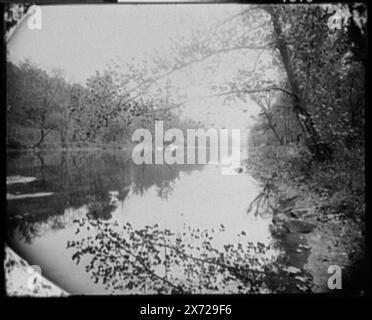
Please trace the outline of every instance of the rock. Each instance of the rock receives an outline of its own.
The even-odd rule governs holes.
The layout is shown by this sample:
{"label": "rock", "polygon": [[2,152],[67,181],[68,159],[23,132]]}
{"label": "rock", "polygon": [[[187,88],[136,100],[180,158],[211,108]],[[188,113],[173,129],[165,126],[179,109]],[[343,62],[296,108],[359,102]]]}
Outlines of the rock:
{"label": "rock", "polygon": [[278,224],[276,225],[270,225],[270,230],[273,236],[278,237],[280,237],[288,233],[289,233],[289,231],[287,227],[283,224]]}
{"label": "rock", "polygon": [[308,233],[312,231],[313,231],[316,226],[313,224],[309,222],[295,218],[291,218],[287,216],[287,215],[283,213],[279,213],[273,217],[273,223],[275,226],[282,227],[286,229],[291,233]]}
{"label": "rock", "polygon": [[293,208],[291,211],[291,216],[295,218],[302,218],[312,216],[315,214],[315,207],[311,207],[309,208]]}
{"label": "rock", "polygon": [[295,195],[289,198],[283,199],[279,199],[278,203],[279,205],[279,210],[284,210],[288,208],[293,208],[295,205],[295,201],[299,196],[297,195]]}
{"label": "rock", "polygon": [[308,281],[307,278],[299,276],[296,276],[295,279],[301,282],[306,283]]}
{"label": "rock", "polygon": [[296,274],[301,273],[301,269],[291,266],[290,266],[286,268],[283,268],[283,272],[284,271],[290,274]]}
{"label": "rock", "polygon": [[311,247],[307,245],[300,244],[299,247],[299,248],[307,250],[311,250]]}
{"label": "rock", "polygon": [[308,218],[312,219],[317,217],[317,213],[315,211],[313,212],[307,213],[302,216],[303,219],[310,219]]}
{"label": "rock", "polygon": [[289,222],[290,220],[290,219],[287,215],[283,213],[278,213],[280,214],[276,214],[273,218],[273,220],[272,220],[274,225],[285,223]]}
{"label": "rock", "polygon": [[312,224],[312,223],[301,220],[294,219],[290,219],[290,221],[286,222],[285,223],[286,227],[288,228],[291,233],[309,233],[313,231],[315,229],[316,225]]}
{"label": "rock", "polygon": [[327,216],[320,216],[322,217],[317,217],[317,221],[322,222],[328,222],[328,220]]}
{"label": "rock", "polygon": [[296,286],[299,290],[303,292],[307,292],[309,289],[306,285],[302,285],[298,284]]}
{"label": "rock", "polygon": [[284,214],[289,217],[291,217],[291,212],[292,208],[286,208],[288,209],[281,210],[280,213]]}
{"label": "rock", "polygon": [[307,213],[307,210],[306,209],[294,208],[290,211],[291,216],[295,218],[299,218],[303,216],[303,215]]}

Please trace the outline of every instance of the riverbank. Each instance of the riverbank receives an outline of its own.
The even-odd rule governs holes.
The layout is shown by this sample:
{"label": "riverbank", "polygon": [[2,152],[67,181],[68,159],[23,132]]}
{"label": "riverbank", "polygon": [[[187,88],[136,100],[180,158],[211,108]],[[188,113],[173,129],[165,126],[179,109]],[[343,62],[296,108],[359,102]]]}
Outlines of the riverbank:
{"label": "riverbank", "polygon": [[18,296],[41,297],[57,297],[68,296],[68,293],[51,282],[41,275],[24,260],[9,247],[5,244],[5,256],[4,265],[6,288],[6,292],[7,296]]}
{"label": "riverbank", "polygon": [[116,144],[94,144],[79,146],[75,145],[64,147],[57,145],[47,145],[40,148],[35,148],[23,146],[18,148],[12,147],[7,146],[6,150],[8,154],[9,153],[33,152],[42,152],[59,151],[63,152],[72,151],[90,151],[111,150],[116,150],[129,149],[133,148],[131,144],[127,143],[122,145]]}
{"label": "riverbank", "polygon": [[[266,184],[268,180],[273,191],[272,200],[273,227],[272,232],[280,244],[285,247],[288,255],[286,262],[304,269],[312,275],[312,282],[311,291],[317,293],[330,291],[327,286],[329,265],[337,265],[342,268],[343,292],[355,294],[362,294],[364,290],[365,278],[367,271],[364,261],[364,218],[354,207],[353,211],[341,201],[342,206],[335,202],[335,197],[339,196],[336,173],[334,177],[336,185],[325,187],[319,181],[324,182],[326,178],[316,181],[321,169],[317,168],[314,171],[306,161],[306,155],[296,147],[290,146],[267,146],[250,151],[249,158],[245,163],[247,169],[250,174]],[[331,170],[330,166],[323,171]],[[357,167],[357,171],[362,169]]]}

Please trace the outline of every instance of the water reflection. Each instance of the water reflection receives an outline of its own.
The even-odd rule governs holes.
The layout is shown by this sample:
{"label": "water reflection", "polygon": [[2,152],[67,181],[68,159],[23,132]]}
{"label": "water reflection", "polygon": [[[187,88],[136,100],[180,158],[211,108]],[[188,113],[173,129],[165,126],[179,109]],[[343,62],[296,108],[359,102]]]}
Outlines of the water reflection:
{"label": "water reflection", "polygon": [[283,247],[275,242],[270,232],[271,214],[258,215],[246,214],[250,203],[259,194],[260,186],[252,177],[244,173],[230,176],[222,176],[219,165],[134,165],[131,160],[131,153],[123,150],[106,151],[70,152],[39,154],[27,153],[8,158],[8,176],[36,177],[35,182],[8,184],[7,193],[20,195],[45,192],[54,193],[47,197],[8,200],[7,215],[7,240],[29,263],[40,265],[46,276],[70,293],[186,293],[228,293],[275,292],[284,290],[294,278],[281,271]]}
{"label": "water reflection", "polygon": [[[193,228],[189,226],[180,234],[169,229],[161,229],[157,224],[140,229],[136,229],[128,222],[124,224],[107,222],[90,218],[84,218],[75,221],[78,225],[76,233],[85,235],[77,241],[67,241],[67,247],[73,250],[72,258],[79,264],[83,258],[86,271],[91,274],[96,284],[100,282],[111,292],[125,292],[149,294],[154,293],[162,294],[209,293],[256,293],[271,292],[280,290],[280,284],[287,281],[288,276],[281,274],[275,260],[268,253],[271,247],[259,242],[255,243],[243,240],[234,244],[225,244],[221,247],[215,244],[216,230]],[[221,228],[218,232],[225,232]]]}
{"label": "water reflection", "polygon": [[77,209],[87,205],[89,214],[96,218],[110,219],[116,207],[111,201],[110,192],[117,191],[116,198],[123,203],[130,192],[135,194],[142,195],[149,189],[155,187],[158,197],[167,198],[172,191],[172,183],[179,178],[180,171],[189,172],[202,169],[200,165],[174,165],[170,166],[134,165],[130,160],[131,152],[122,150],[101,152],[64,152],[53,154],[27,153],[17,157],[8,157],[8,175],[20,175],[37,177],[37,180],[30,183],[9,185],[6,192],[13,194],[24,194],[42,192],[53,192],[54,196],[39,198],[27,198],[14,201],[8,201],[7,215],[9,223],[8,231],[12,234],[16,229],[20,236],[27,242],[31,242],[33,238],[42,236],[41,225],[47,222],[54,231],[65,226],[59,222],[58,217],[63,216],[66,209]]}

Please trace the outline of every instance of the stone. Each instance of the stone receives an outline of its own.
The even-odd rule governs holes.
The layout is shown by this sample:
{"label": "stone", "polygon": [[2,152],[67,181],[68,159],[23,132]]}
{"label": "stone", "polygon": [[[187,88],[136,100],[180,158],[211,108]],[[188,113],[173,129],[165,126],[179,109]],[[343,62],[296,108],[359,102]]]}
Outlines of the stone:
{"label": "stone", "polygon": [[287,227],[283,224],[279,224],[275,225],[270,225],[270,230],[273,236],[277,237],[281,237],[288,233],[289,231]]}
{"label": "stone", "polygon": [[290,221],[290,219],[287,215],[283,213],[278,213],[280,214],[276,214],[273,218],[273,223],[274,225],[284,223],[286,223]]}
{"label": "stone", "polygon": [[293,208],[291,211],[291,216],[295,218],[303,218],[306,216],[311,216],[315,214],[315,207],[312,207],[308,208]]}
{"label": "stone", "polygon": [[287,222],[285,222],[286,227],[288,228],[291,233],[309,233],[313,231],[315,228],[317,226],[309,222],[304,221],[304,220],[291,219]]}
{"label": "stone", "polygon": [[295,279],[301,282],[306,283],[307,281],[307,279],[305,277],[297,276],[296,275]]}
{"label": "stone", "polygon": [[296,286],[299,290],[303,292],[307,292],[309,289],[307,286],[298,284]]}
{"label": "stone", "polygon": [[300,243],[299,248],[307,250],[310,250],[312,248],[310,246],[301,244]]}
{"label": "stone", "polygon": [[288,208],[293,208],[295,205],[295,198],[296,200],[299,196],[297,195],[293,195],[295,196],[289,197],[291,198],[279,199],[278,205],[279,203],[279,208],[280,210],[284,210]]}
{"label": "stone", "polygon": [[296,274],[301,273],[301,269],[291,266],[290,266],[286,268],[283,268],[283,272],[284,271],[290,274]]}

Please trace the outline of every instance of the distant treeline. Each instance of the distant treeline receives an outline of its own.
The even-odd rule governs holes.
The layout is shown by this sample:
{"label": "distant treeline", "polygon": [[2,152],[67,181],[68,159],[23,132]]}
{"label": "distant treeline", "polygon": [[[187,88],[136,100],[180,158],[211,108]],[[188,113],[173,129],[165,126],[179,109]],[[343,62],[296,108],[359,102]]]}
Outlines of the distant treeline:
{"label": "distant treeline", "polygon": [[7,148],[40,148],[49,146],[58,147],[74,147],[98,145],[124,145],[130,142],[133,131],[137,128],[144,128],[153,129],[154,120],[165,120],[164,127],[191,128],[201,125],[190,120],[181,121],[175,114],[170,112],[165,100],[139,97],[135,100],[131,98],[115,80],[113,74],[106,70],[103,74],[97,73],[88,79],[85,86],[67,81],[60,71],[47,72],[27,61],[25,61],[17,65],[7,62]]}

